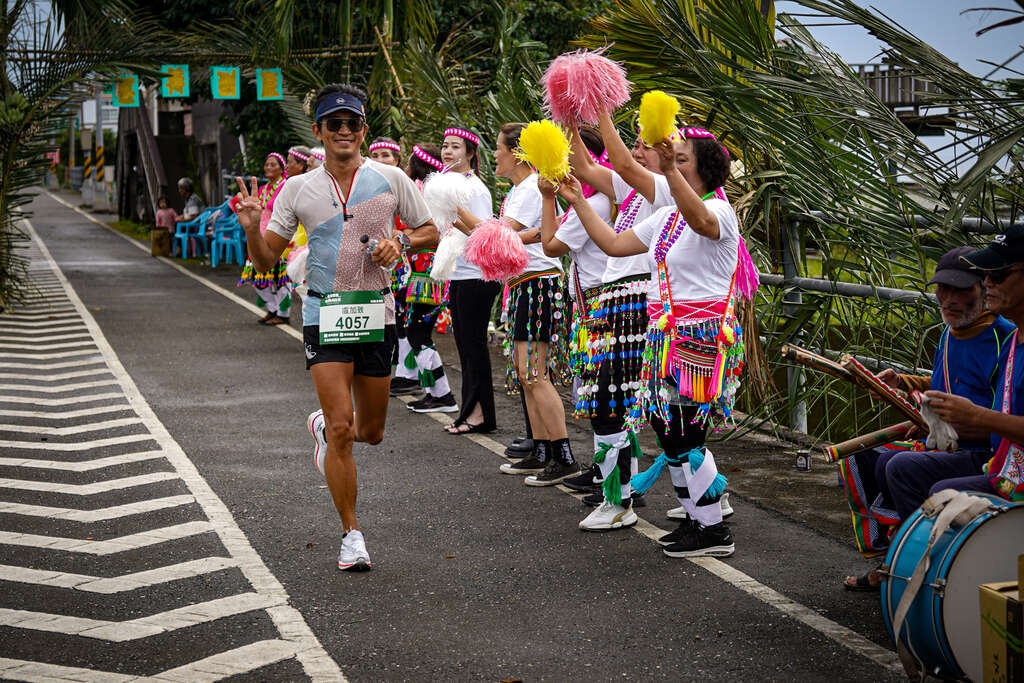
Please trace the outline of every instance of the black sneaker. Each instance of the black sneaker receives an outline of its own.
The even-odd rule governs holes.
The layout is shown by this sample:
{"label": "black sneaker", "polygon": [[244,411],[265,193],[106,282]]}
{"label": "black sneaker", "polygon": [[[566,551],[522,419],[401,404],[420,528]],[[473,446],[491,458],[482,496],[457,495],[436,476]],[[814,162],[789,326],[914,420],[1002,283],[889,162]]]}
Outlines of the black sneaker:
{"label": "black sneaker", "polygon": [[727,557],[734,553],[735,548],[730,529],[723,522],[707,527],[696,525],[695,529],[673,544],[666,546],[663,550],[664,554],[670,557],[677,558],[708,556]]}
{"label": "black sneaker", "polygon": [[391,380],[390,385],[390,396],[396,396],[407,395],[421,392],[422,388],[419,382],[420,381],[396,377]]}
{"label": "black sneaker", "polygon": [[567,464],[556,459],[551,459],[542,472],[534,475],[528,476],[525,481],[525,485],[538,487],[551,486],[560,483],[573,476],[579,474],[581,468],[578,462]]}
{"label": "black sneaker", "polygon": [[[598,507],[604,500],[604,495],[602,490],[598,486],[598,490],[582,498],[581,502],[591,507]],[[634,492],[631,497],[631,505],[633,508],[646,507],[646,502],[643,495]]]}
{"label": "black sneaker", "polygon": [[562,482],[563,485],[574,491],[586,493],[597,491],[599,485],[595,482],[600,476],[600,469],[596,463],[578,476],[569,478]]}
{"label": "black sneaker", "polygon": [[506,463],[499,466],[502,473],[513,475],[529,475],[538,474],[544,471],[546,465],[545,461],[539,460],[535,455],[531,455],[515,463]]}
{"label": "black sneaker", "polygon": [[690,518],[684,518],[679,523],[677,527],[674,531],[665,534],[656,541],[664,546],[668,546],[683,540],[688,535],[696,533],[696,529],[699,525],[696,521]]}
{"label": "black sneaker", "polygon": [[458,411],[458,405],[453,395],[450,392],[444,396],[438,398],[428,394],[423,398],[408,404],[408,408],[413,411],[419,413],[443,412],[449,413]]}
{"label": "black sneaker", "polygon": [[512,442],[505,450],[505,456],[513,458],[522,458],[527,456],[533,452],[534,447],[534,443],[533,439],[527,438],[515,438]]}

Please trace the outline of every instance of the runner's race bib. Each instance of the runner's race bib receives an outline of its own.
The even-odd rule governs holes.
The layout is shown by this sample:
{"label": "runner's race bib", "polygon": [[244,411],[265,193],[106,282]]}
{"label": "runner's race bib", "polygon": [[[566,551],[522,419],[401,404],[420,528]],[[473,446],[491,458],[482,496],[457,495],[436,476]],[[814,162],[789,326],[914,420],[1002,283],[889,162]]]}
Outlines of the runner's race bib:
{"label": "runner's race bib", "polygon": [[320,344],[325,345],[331,344],[361,342],[380,342],[384,340],[385,313],[384,296],[378,291],[356,291],[352,292],[332,292],[322,297],[319,312],[319,326]]}

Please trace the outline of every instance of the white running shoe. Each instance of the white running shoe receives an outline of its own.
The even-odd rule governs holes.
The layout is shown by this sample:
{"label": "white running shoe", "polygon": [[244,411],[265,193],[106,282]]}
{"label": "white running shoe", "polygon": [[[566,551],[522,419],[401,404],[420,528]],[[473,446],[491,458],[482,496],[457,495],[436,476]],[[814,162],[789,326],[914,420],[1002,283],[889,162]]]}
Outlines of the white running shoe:
{"label": "white running shoe", "polygon": [[638,517],[632,509],[605,501],[579,523],[579,529],[587,531],[596,531],[609,530],[631,526],[637,523]]}
{"label": "white running shoe", "polygon": [[309,415],[307,419],[307,429],[315,441],[314,454],[314,463],[316,467],[322,475],[325,473],[324,466],[324,459],[327,451],[326,426],[322,410],[317,410]]}
{"label": "white running shoe", "polygon": [[[722,511],[723,519],[728,517],[734,514],[734,510],[728,500],[729,493],[723,493],[723,494],[720,500],[720,504]],[[669,510],[666,514],[667,518],[680,520],[688,518],[688,515],[684,507],[680,506]]]}
{"label": "white running shoe", "polygon": [[368,571],[372,566],[365,544],[364,536],[360,530],[351,530],[343,536],[341,548],[338,559],[338,569],[349,571]]}

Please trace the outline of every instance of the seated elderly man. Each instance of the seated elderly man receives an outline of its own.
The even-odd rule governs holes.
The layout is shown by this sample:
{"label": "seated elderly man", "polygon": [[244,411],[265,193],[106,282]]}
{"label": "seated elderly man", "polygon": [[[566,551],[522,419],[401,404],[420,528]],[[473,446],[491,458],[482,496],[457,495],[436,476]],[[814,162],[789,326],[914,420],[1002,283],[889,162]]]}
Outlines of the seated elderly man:
{"label": "seated elderly man", "polygon": [[[985,294],[981,275],[960,259],[976,250],[963,246],[950,251],[941,258],[929,283],[936,285],[936,294],[945,326],[935,353],[931,377],[899,374],[889,369],[878,376],[892,387],[905,390],[938,390],[953,394],[973,405],[992,406],[996,369],[1000,353],[1014,329],[1012,324],[1002,317],[985,309]],[[944,468],[956,463],[974,471],[987,459],[989,434],[986,430],[954,420],[961,450],[956,453],[907,451],[880,448],[857,455],[843,465],[844,479],[852,500],[860,497],[873,502],[869,511],[854,510],[855,515],[867,515],[871,522],[872,536],[858,539],[862,552],[873,550],[877,553],[887,545],[886,531],[918,507],[927,495],[928,487],[903,475],[893,487],[890,472],[894,464],[922,461]],[[848,590],[877,590],[881,580],[876,569],[860,577],[847,576],[844,585]]]}
{"label": "seated elderly man", "polygon": [[[1001,352],[996,375],[995,400],[991,407],[976,405],[951,392],[927,391],[933,411],[945,421],[989,432],[991,449],[983,467],[935,468],[912,463],[895,471],[891,467],[886,474],[894,479],[907,477],[922,483],[931,475],[931,482],[926,495],[945,489],[993,493],[1013,501],[1024,501],[1024,335],[1019,331],[1024,322],[1024,227],[1017,226],[995,237],[985,249],[960,257],[967,263],[985,275],[986,303],[989,309],[1006,317],[1018,326]],[[921,488],[912,489],[916,495]]]}

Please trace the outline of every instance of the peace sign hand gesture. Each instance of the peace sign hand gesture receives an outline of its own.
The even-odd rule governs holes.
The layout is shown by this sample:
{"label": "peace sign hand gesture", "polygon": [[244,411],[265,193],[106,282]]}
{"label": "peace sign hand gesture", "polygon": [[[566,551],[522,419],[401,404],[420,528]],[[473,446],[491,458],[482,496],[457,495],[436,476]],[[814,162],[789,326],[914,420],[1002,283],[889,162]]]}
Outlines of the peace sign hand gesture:
{"label": "peace sign hand gesture", "polygon": [[235,178],[240,188],[240,199],[236,205],[236,214],[242,227],[247,230],[258,229],[261,217],[262,209],[257,198],[257,181],[256,177],[251,177],[251,190],[247,188],[242,178]]}

